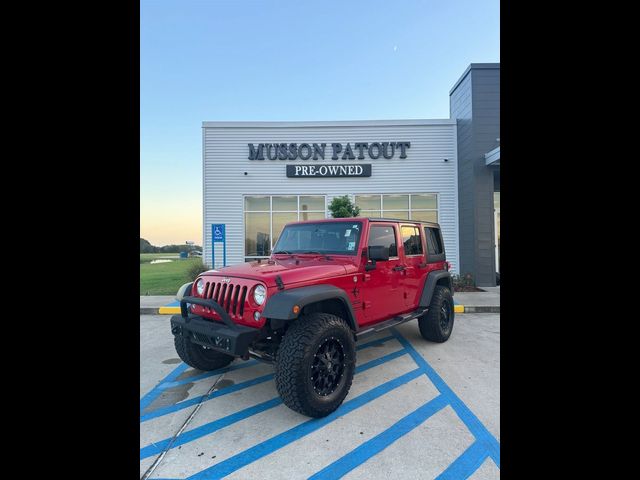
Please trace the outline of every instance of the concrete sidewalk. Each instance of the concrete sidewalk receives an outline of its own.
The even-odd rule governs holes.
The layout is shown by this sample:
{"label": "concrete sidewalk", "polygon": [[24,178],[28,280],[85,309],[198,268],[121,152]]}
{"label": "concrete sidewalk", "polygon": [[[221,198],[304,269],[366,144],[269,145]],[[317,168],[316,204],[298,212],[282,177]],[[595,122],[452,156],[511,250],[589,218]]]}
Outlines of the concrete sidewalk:
{"label": "concrete sidewalk", "polygon": [[[485,287],[486,292],[457,292],[454,294],[455,308],[456,313],[500,313],[500,287]],[[140,314],[150,315],[165,314],[176,314],[180,313],[178,304],[175,299],[175,296],[140,296]]]}
{"label": "concrete sidewalk", "polygon": [[479,287],[487,291],[483,292],[456,292],[454,295],[454,301],[459,305],[464,306],[464,313],[500,313],[500,287]]}

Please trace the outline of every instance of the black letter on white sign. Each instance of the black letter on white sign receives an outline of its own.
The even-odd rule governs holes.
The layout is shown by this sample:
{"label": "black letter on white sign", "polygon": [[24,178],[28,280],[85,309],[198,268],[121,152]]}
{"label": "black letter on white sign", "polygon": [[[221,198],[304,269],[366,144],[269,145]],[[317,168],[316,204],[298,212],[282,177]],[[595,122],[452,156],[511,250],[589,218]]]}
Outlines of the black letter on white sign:
{"label": "black letter on white sign", "polygon": [[405,158],[407,157],[406,153],[405,148],[410,148],[410,142],[397,142],[397,146],[399,147],[401,152],[400,157],[401,158]]}
{"label": "black letter on white sign", "polygon": [[[307,160],[311,157],[312,153],[312,151],[310,145],[306,143],[302,143],[304,144],[301,144],[298,150],[299,155],[302,160]],[[307,153],[305,157],[305,155],[303,155],[303,149],[306,149]]]}
{"label": "black letter on white sign", "polygon": [[355,148],[359,150],[359,153],[357,158],[361,160],[365,158],[362,150],[368,148],[368,143],[364,142],[366,143],[355,143]]}
{"label": "black letter on white sign", "polygon": [[349,142],[347,145],[344,153],[342,156],[343,161],[345,159],[356,160]]}
{"label": "black letter on white sign", "polygon": [[324,161],[325,155],[325,150],[326,144],[321,142],[320,147],[317,143],[313,143],[313,147],[314,151],[313,155],[313,159],[316,160],[318,159],[318,154]]}
{"label": "black letter on white sign", "polygon": [[[383,142],[382,145],[382,151],[384,158],[389,159],[393,158],[395,151],[395,142],[391,142],[391,143],[387,142]],[[388,147],[391,146],[391,153],[389,156],[388,151]]]}
{"label": "black letter on white sign", "polygon": [[263,152],[264,144],[259,144],[257,150],[255,148],[253,144],[248,144],[249,148],[249,155],[248,159],[251,160],[264,160]]}
{"label": "black letter on white sign", "polygon": [[[267,158],[270,160],[276,160],[277,158],[278,151],[277,144],[274,145],[270,143],[268,143],[267,145],[266,143],[267,154]],[[275,153],[274,153],[272,157],[271,151],[272,153],[272,147],[276,147],[273,149]]]}
{"label": "black letter on white sign", "polygon": [[[380,156],[381,150],[380,145],[378,142],[374,142],[369,146],[368,153],[371,159],[378,159]],[[376,152],[375,157],[373,153],[373,147],[375,147],[377,151]]]}
{"label": "black letter on white sign", "polygon": [[338,158],[338,154],[342,151],[342,147],[340,143],[332,143],[333,154],[332,157],[333,160],[337,160]]}

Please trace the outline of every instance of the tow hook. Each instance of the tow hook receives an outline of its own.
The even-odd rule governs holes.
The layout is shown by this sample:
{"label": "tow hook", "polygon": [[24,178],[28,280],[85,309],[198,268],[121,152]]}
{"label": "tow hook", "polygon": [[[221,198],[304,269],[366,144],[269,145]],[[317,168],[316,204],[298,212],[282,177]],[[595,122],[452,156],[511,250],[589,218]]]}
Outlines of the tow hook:
{"label": "tow hook", "polygon": [[181,327],[178,325],[174,325],[172,328],[172,334],[177,335],[181,335]]}

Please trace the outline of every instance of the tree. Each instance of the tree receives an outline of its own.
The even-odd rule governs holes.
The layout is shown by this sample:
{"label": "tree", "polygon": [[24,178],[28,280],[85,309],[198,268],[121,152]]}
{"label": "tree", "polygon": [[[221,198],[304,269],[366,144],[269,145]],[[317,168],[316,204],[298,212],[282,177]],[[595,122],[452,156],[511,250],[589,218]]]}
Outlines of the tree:
{"label": "tree", "polygon": [[140,253],[156,253],[157,249],[157,247],[152,246],[146,239],[140,238]]}
{"label": "tree", "polygon": [[352,203],[350,198],[346,195],[339,197],[334,197],[328,207],[331,213],[334,218],[340,218],[355,217],[359,216],[360,212],[360,208]]}
{"label": "tree", "polygon": [[140,238],[140,253],[178,253],[184,251],[188,252],[194,250],[198,250],[202,251],[202,247],[198,245],[193,244],[182,244],[178,245],[174,244],[167,245],[160,247],[149,244],[151,243],[144,238]]}

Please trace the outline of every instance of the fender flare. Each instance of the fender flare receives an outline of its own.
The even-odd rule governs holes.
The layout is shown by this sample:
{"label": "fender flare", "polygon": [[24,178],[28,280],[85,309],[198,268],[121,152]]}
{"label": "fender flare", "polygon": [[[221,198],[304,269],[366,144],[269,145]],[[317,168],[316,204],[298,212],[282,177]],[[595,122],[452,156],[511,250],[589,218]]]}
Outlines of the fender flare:
{"label": "fender flare", "polygon": [[262,316],[267,318],[288,321],[296,319],[300,314],[293,313],[293,306],[298,305],[301,311],[306,306],[324,300],[336,299],[342,302],[349,318],[344,319],[355,332],[357,329],[357,323],[351,302],[345,291],[332,285],[324,284],[295,288],[279,292],[267,299],[266,305],[263,311]]}
{"label": "fender flare", "polygon": [[443,278],[446,278],[446,282],[448,287],[453,295],[453,288],[451,276],[450,272],[445,270],[435,270],[428,273],[427,278],[422,293],[420,303],[420,307],[426,308],[430,305],[432,296],[436,286],[437,282]]}

